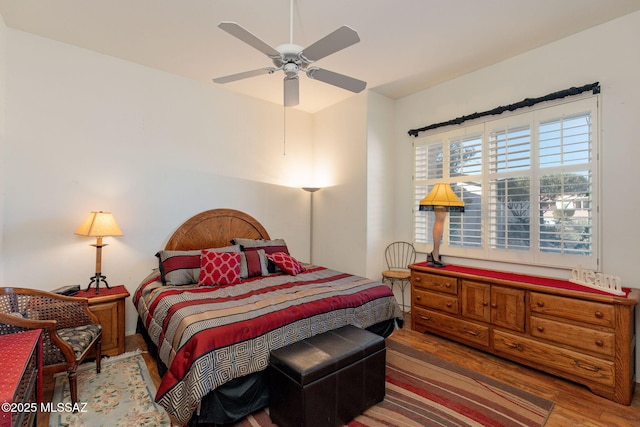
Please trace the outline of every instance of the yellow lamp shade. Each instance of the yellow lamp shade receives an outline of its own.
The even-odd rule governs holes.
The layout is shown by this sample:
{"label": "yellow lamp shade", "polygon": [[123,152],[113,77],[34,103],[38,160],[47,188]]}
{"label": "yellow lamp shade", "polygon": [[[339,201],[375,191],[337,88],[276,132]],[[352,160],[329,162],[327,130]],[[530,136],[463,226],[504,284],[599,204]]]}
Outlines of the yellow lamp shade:
{"label": "yellow lamp shade", "polygon": [[112,213],[99,211],[99,212],[92,211],[74,233],[78,235],[98,237],[111,236],[121,236],[124,235],[116,222]]}
{"label": "yellow lamp shade", "polygon": [[447,210],[459,212],[464,212],[464,202],[458,198],[451,188],[449,184],[441,183],[437,183],[425,198],[421,200],[419,204],[419,211],[433,211],[435,207],[445,207]]}

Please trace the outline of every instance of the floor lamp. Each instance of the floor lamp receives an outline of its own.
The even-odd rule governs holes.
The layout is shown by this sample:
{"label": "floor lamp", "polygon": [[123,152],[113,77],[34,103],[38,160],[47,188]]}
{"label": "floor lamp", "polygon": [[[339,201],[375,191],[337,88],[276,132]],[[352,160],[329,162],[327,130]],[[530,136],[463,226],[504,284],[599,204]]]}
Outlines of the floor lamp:
{"label": "floor lamp", "polygon": [[310,193],[310,248],[309,263],[313,263],[313,255],[312,257],[313,251],[313,194],[322,188],[316,187],[303,187],[303,191],[304,190]]}
{"label": "floor lamp", "polygon": [[107,288],[109,288],[106,278],[101,272],[101,268],[102,248],[107,245],[102,243],[102,238],[106,236],[120,236],[124,235],[116,222],[112,213],[99,211],[99,212],[92,211],[74,233],[78,235],[96,237],[96,243],[91,245],[96,247],[96,267],[95,274],[92,278],[87,288],[88,291],[95,282],[97,295],[99,292],[100,280],[104,283]]}
{"label": "floor lamp", "polygon": [[447,212],[449,211],[464,212],[464,202],[458,198],[451,188],[449,184],[437,183],[432,189],[427,196],[420,201],[419,206],[419,211],[434,211],[435,216],[435,220],[432,232],[433,234],[433,251],[427,255],[428,265],[436,267],[442,267],[446,265],[442,263],[439,251]]}

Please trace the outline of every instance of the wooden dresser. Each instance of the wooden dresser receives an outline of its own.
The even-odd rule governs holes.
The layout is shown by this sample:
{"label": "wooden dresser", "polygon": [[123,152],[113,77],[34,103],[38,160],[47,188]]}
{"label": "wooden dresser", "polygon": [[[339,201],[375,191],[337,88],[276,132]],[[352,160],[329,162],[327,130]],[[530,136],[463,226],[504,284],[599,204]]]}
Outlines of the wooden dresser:
{"label": "wooden dresser", "polygon": [[27,331],[0,336],[0,373],[0,402],[3,406],[0,410],[0,427],[35,426],[42,394],[42,347],[41,339],[42,331],[38,329]]}
{"label": "wooden dresser", "polygon": [[633,289],[627,297],[618,297],[561,280],[454,266],[434,268],[419,263],[410,266],[412,299],[411,312],[412,328],[420,332],[430,332],[585,385],[595,394],[625,405],[630,405],[634,386],[636,337],[635,328],[635,308],[640,298],[640,290]]}

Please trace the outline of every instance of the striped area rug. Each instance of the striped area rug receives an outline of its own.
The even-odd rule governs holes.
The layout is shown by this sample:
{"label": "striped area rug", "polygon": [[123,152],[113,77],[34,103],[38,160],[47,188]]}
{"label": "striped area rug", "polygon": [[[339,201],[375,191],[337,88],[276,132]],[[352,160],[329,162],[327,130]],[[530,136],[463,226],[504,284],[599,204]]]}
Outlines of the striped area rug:
{"label": "striped area rug", "polygon": [[368,410],[347,425],[351,427],[387,425],[407,426],[543,426],[553,406],[553,402],[447,362],[439,358],[409,347],[387,340],[386,396],[384,401]]}
{"label": "striped area rug", "polygon": [[[384,401],[370,408],[349,423],[349,427],[405,426],[410,427],[441,426],[525,426],[536,427],[544,425],[553,407],[553,402],[447,362],[439,358],[397,343],[392,340],[387,340],[386,396]],[[258,426],[272,427],[267,408],[237,423],[236,427]]]}

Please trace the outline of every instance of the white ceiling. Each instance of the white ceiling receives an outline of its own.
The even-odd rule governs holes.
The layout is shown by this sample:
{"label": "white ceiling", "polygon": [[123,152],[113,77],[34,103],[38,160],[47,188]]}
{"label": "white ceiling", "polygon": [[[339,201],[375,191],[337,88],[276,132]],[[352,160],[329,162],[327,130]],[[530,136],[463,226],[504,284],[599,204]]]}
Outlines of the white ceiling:
{"label": "white ceiling", "polygon": [[[348,25],[358,31],[361,42],[316,62],[318,66],[366,81],[368,88],[394,99],[399,98],[640,9],[640,0],[295,0],[293,38],[295,44],[307,46],[343,25]],[[265,55],[217,28],[219,21],[235,21],[273,47],[289,42],[289,0],[0,0],[0,13],[7,26],[213,85],[212,78],[273,65]],[[354,94],[301,75],[299,110],[311,112],[320,110]],[[226,84],[227,89],[281,104],[283,74],[279,72]]]}

